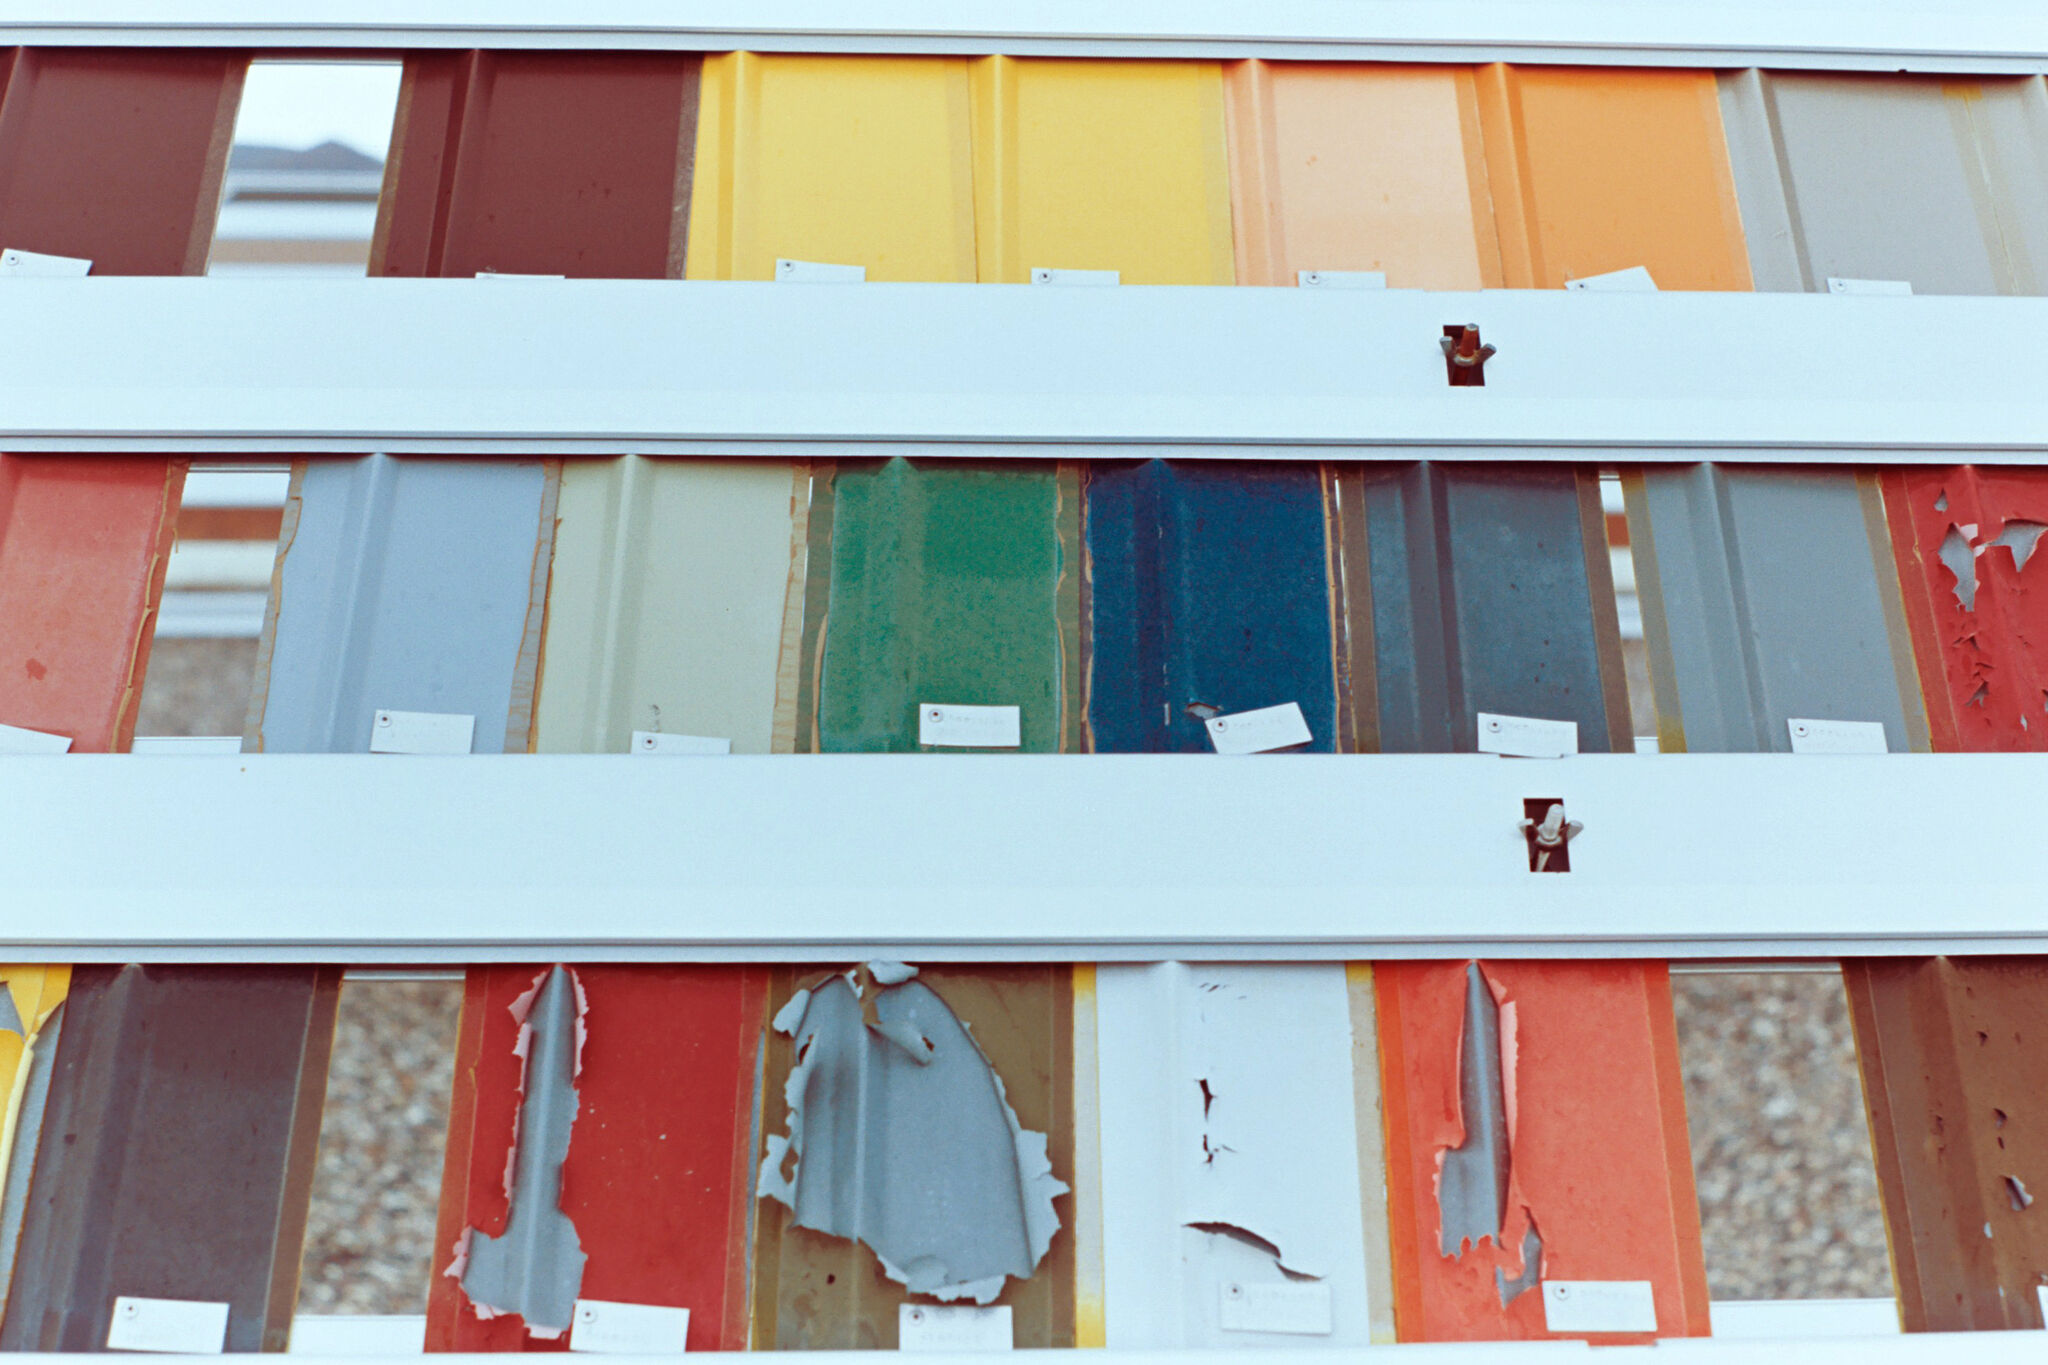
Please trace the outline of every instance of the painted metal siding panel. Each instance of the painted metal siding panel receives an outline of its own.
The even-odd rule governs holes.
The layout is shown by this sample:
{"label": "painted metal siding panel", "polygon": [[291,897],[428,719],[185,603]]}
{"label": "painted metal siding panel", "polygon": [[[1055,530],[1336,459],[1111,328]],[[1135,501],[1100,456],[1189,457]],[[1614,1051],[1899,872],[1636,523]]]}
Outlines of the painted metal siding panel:
{"label": "painted metal siding panel", "polygon": [[368,753],[376,710],[387,709],[463,714],[476,718],[472,753],[523,751],[532,699],[516,685],[536,649],[532,587],[536,562],[547,563],[553,481],[542,463],[462,462],[371,455],[361,460],[312,460],[295,469],[247,742],[251,751]]}
{"label": "painted metal siding panel", "polygon": [[0,1326],[0,1349],[84,1352],[103,1350],[117,1294],[228,1303],[227,1350],[284,1350],[297,1295],[299,1257],[339,989],[339,971],[320,967],[130,967],[78,967],[71,983],[6,1315]]}
{"label": "painted metal siding panel", "polygon": [[1723,76],[1722,96],[1755,275],[1760,289],[1825,291],[1828,277],[1908,281],[1919,294],[2031,294],[2041,292],[2048,263],[2048,101],[2040,78],[1962,82],[1916,77],[1804,75],[1747,71]]}
{"label": "painted metal siding panel", "polygon": [[1673,752],[1789,752],[1792,717],[1879,721],[1894,752],[1925,747],[1925,725],[1911,668],[1903,655],[1900,613],[1874,480],[1849,473],[1703,465],[1646,468],[1628,479],[1631,540],[1658,710],[1660,748]]}
{"label": "painted metal siding panel", "polygon": [[2032,1205],[2048,1176],[2048,1138],[2031,1116],[2048,1085],[2048,1058],[2037,1042],[2048,1019],[2048,961],[2036,956],[1855,960],[1844,963],[1902,1321],[1906,1331],[1954,1331],[2040,1328],[2044,1323],[2037,1289],[2048,1269],[2048,1238]]}

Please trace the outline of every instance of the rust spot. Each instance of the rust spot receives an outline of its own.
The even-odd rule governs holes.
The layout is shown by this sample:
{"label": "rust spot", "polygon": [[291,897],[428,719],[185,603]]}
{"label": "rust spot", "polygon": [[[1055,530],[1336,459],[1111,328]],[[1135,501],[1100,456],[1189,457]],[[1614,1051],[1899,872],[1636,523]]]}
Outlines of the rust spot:
{"label": "rust spot", "polygon": [[33,681],[42,681],[47,675],[47,667],[38,660],[31,658],[26,661],[25,668],[28,677]]}

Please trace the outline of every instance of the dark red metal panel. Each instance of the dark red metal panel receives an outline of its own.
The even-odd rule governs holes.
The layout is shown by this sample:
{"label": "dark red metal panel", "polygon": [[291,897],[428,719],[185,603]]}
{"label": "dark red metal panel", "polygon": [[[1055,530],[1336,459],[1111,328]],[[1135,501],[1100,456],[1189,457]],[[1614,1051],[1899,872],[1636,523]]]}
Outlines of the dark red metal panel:
{"label": "dark red metal panel", "polygon": [[224,1302],[229,1306],[226,1348],[236,1352],[285,1349],[297,1296],[299,1260],[339,990],[339,970],[316,967],[126,967],[76,968],[69,993],[0,1341],[0,1350],[95,1351],[104,1348],[116,1295]]}
{"label": "dark red metal panel", "polygon": [[[700,59],[690,54],[548,54],[463,52],[409,58],[371,266],[377,274],[464,277],[483,270],[607,278],[681,277],[687,230]],[[588,1010],[575,1117],[562,1170],[562,1202],[584,1254],[579,1296],[690,1308],[690,1349],[741,1349],[746,1345],[746,1253],[755,1080],[767,978],[743,967],[577,966]],[[502,1234],[510,1205],[505,1182],[522,1099],[512,1004],[542,968],[474,968],[467,983],[429,1313],[431,1350],[560,1349],[566,1342],[532,1336],[519,1315],[482,1317],[447,1270],[466,1231]]]}
{"label": "dark red metal panel", "polygon": [[406,65],[371,270],[371,274],[464,277],[480,272],[562,274],[575,278],[681,278],[686,240],[701,58],[693,54],[510,53],[473,51],[416,55]]}

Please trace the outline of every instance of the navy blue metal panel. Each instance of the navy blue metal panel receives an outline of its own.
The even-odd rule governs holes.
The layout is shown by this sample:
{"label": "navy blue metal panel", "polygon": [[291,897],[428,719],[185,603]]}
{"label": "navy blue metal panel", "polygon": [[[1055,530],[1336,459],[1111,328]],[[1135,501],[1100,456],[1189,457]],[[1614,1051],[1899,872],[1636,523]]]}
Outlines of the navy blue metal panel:
{"label": "navy blue metal panel", "polygon": [[1380,749],[1389,752],[1468,752],[1477,749],[1477,711],[1577,722],[1582,752],[1628,751],[1630,742],[1614,600],[1594,472],[1570,465],[1423,464],[1366,466],[1358,480],[1366,529]]}
{"label": "navy blue metal panel", "polygon": [[1086,534],[1090,567],[1091,623],[1089,718],[1095,750],[1106,752],[1207,752],[1212,749],[1195,703],[1229,713],[1293,702],[1300,704],[1313,738],[1309,750],[1330,753],[1337,749],[1336,689],[1325,506],[1321,472],[1317,467],[1156,461],[1091,467],[1086,492]]}

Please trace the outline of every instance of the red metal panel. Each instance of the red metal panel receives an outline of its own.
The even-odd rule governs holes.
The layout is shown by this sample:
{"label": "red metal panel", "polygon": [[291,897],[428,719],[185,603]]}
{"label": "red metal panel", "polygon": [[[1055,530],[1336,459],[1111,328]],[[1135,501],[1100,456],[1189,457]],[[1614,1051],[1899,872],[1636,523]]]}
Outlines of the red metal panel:
{"label": "red metal panel", "polygon": [[[753,1096],[765,970],[717,966],[588,966],[575,969],[589,1007],[577,1087],[579,1107],[563,1172],[562,1203],[588,1256],[580,1292],[585,1298],[690,1307],[689,1349],[740,1349],[746,1345],[746,1239],[752,1150]],[[429,1351],[562,1350],[568,1343],[531,1339],[517,1316],[480,1320],[467,1306],[455,1278],[442,1273],[465,1229],[499,1235],[509,1212],[507,1151],[517,1125],[521,1074],[513,1001],[533,986],[545,966],[472,968],[466,984],[429,1306]]]}
{"label": "red metal panel", "polygon": [[2035,561],[2039,538],[2048,527],[2048,470],[1963,467],[1898,468],[1882,476],[1884,499],[1934,745],[1938,751],[2003,752],[2048,750],[2048,590],[2048,560]]}
{"label": "red metal panel", "polygon": [[1444,1154],[1467,1140],[1469,1116],[1460,1111],[1459,1068],[1440,1061],[1461,1056],[1466,963],[1376,963],[1391,1218],[1399,1242],[1411,1236],[1417,1245],[1395,1255],[1396,1314],[1403,1340],[1547,1339],[1541,1291],[1531,1287],[1504,1306],[1497,1271],[1509,1282],[1524,1274],[1525,1235],[1534,1221],[1542,1279],[1650,1281],[1660,1336],[1708,1334],[1704,1264],[1690,1159],[1668,973],[1663,964],[1644,964],[1624,977],[1598,962],[1489,962],[1480,965],[1500,1010],[1500,1071],[1505,1089],[1511,1170],[1501,1244],[1478,1244],[1455,1260],[1438,1255],[1438,1181]]}
{"label": "red metal panel", "polygon": [[[371,269],[376,274],[462,277],[484,270],[613,278],[679,277],[683,271],[700,59],[692,55],[466,53],[417,56],[408,60]],[[562,1203],[587,1257],[579,1291],[583,1297],[688,1307],[691,1350],[740,1349],[746,1345],[746,1246],[756,1062],[765,1004],[766,975],[743,968],[598,965],[575,968],[588,1005],[576,1117],[563,1170]],[[509,1206],[505,1185],[521,1095],[513,1003],[542,969],[475,968],[467,981],[428,1317],[429,1350],[558,1350],[567,1343],[531,1337],[518,1316],[480,1317],[447,1269],[466,1230],[502,1234]]]}
{"label": "red metal panel", "polygon": [[[15,50],[0,51],[0,246],[89,258],[97,275],[203,273],[246,57],[231,54]],[[0,722],[69,735],[79,753],[126,749],[130,740],[186,464],[147,457],[97,461],[0,455]]]}

